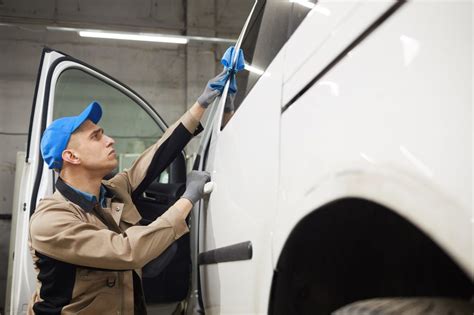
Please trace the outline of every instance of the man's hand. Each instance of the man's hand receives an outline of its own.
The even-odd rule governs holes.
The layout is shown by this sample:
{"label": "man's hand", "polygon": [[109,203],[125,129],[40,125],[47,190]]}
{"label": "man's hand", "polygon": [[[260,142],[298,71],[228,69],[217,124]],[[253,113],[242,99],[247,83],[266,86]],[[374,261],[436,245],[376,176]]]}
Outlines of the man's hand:
{"label": "man's hand", "polygon": [[215,84],[225,79],[227,72],[228,71],[224,70],[222,72],[215,77],[208,81],[205,88],[203,92],[199,97],[197,101],[203,108],[207,108],[209,105],[211,103],[215,100],[217,96],[221,94],[221,90],[214,88],[211,87],[211,85]]}
{"label": "man's hand", "polygon": [[181,198],[184,198],[190,201],[193,205],[203,197],[204,191],[204,185],[209,182],[211,178],[209,173],[204,171],[192,171],[187,175],[186,189],[184,193]]}

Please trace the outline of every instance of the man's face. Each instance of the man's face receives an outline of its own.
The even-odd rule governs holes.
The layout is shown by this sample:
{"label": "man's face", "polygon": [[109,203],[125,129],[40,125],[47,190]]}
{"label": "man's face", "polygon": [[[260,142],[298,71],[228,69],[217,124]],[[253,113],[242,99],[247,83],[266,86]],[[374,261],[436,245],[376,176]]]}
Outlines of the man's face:
{"label": "man's face", "polygon": [[[113,146],[115,142],[112,138],[105,135],[103,129],[88,119],[72,134],[66,150],[69,150],[75,159],[71,160],[71,164],[79,165],[85,170],[90,172],[103,174],[104,176],[114,169],[118,164],[115,152]],[[69,162],[65,159],[63,154],[64,163]]]}

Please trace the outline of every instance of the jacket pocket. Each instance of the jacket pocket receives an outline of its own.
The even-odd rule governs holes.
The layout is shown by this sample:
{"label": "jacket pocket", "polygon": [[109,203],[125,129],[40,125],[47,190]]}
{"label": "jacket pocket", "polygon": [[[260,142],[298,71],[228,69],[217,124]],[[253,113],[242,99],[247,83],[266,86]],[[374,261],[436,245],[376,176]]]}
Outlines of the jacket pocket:
{"label": "jacket pocket", "polygon": [[118,310],[118,304],[117,306],[118,297],[113,294],[103,293],[97,295],[82,305],[85,305],[80,309],[78,309],[76,314],[87,315],[94,315],[99,314],[103,315],[112,314],[116,315]]}
{"label": "jacket pocket", "polygon": [[111,301],[106,301],[111,309],[120,304],[121,296],[121,292],[119,286],[119,272],[115,271],[106,271],[83,268],[78,268],[76,275],[76,279],[73,294],[73,303],[76,302],[83,305],[87,300],[86,304],[93,303],[98,297],[102,297],[98,300],[105,300],[107,296],[112,296]]}

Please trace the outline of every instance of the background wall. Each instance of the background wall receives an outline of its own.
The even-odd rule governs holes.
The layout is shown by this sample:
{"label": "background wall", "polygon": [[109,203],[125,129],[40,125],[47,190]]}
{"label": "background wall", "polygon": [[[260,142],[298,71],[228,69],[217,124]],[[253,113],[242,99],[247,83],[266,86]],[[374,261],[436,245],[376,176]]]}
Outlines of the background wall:
{"label": "background wall", "polygon": [[[47,30],[45,26],[54,26],[119,30],[136,32],[141,31],[146,32],[231,38],[237,38],[253,2],[249,0],[149,0],[107,0],[103,1],[57,0],[30,1],[26,0],[0,0],[0,224],[0,265],[7,265],[16,152],[25,150],[30,113],[41,52],[44,46],[62,51],[102,70],[131,87],[151,103],[168,123],[172,123],[194,103],[208,80],[221,70],[220,58],[228,45],[190,42],[186,45],[178,45],[81,38],[77,33]],[[5,304],[6,268],[0,268],[0,314]]]}

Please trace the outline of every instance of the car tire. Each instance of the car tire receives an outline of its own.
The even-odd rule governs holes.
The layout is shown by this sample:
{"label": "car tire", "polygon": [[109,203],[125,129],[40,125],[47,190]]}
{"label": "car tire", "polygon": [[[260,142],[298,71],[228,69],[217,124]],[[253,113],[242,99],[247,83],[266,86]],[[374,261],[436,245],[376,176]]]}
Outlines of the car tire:
{"label": "car tire", "polygon": [[354,302],[339,309],[333,312],[332,315],[415,315],[419,314],[428,315],[444,315],[442,314],[457,315],[474,314],[474,304],[464,300],[447,298],[421,298],[378,298]]}

